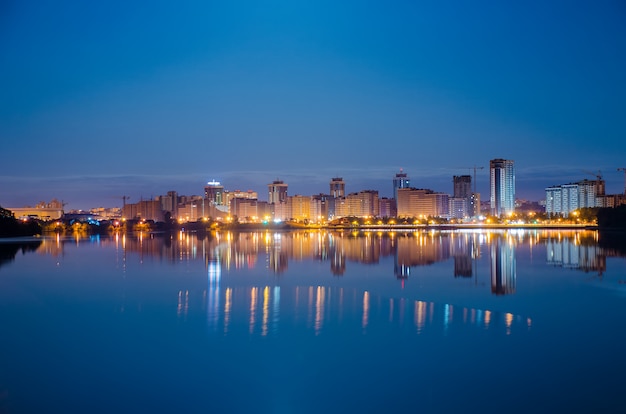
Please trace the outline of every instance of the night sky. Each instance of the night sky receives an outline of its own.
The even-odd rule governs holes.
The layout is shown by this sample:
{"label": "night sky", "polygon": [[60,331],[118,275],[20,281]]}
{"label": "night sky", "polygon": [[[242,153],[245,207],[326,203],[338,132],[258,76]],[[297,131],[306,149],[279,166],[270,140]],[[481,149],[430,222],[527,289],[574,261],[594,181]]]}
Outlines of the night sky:
{"label": "night sky", "polygon": [[452,175],[470,174],[470,166],[483,166],[476,177],[483,200],[488,199],[488,168],[490,158],[514,159],[518,198],[542,200],[546,186],[581,180],[601,171],[610,194],[624,191],[624,174],[616,169],[626,166],[626,3],[622,1],[466,1],[462,2],[376,1],[143,1],[0,1],[0,206],[17,207],[57,198],[68,203],[66,209],[120,206],[122,194],[134,202],[174,190],[186,195],[201,194],[206,181],[220,180],[227,190],[255,190],[266,201],[268,183],[278,178],[289,184],[289,195],[327,193],[330,177],[343,176],[348,193],[372,188],[391,197],[393,175],[403,167],[413,186],[452,193]]}

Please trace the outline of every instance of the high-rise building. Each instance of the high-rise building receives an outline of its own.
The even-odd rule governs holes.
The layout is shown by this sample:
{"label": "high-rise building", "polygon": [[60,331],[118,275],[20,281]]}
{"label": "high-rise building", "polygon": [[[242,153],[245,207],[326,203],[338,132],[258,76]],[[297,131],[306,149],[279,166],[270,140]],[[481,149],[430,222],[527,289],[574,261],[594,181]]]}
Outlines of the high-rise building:
{"label": "high-rise building", "polygon": [[513,213],[515,206],[515,183],[514,160],[494,159],[490,161],[490,200],[491,214],[497,216]]}
{"label": "high-rise building", "polygon": [[330,193],[329,193],[332,198],[337,198],[346,196],[345,195],[345,183],[341,177],[335,177],[331,179],[330,184]]}
{"label": "high-rise building", "polygon": [[393,197],[396,201],[398,198],[398,189],[405,188],[409,188],[410,186],[410,181],[406,172],[405,174],[401,168],[400,172],[395,174],[395,176],[393,180]]}
{"label": "high-rise building", "polygon": [[204,189],[205,198],[205,202],[210,206],[218,206],[224,205],[224,187],[218,182],[214,180],[208,182]]}
{"label": "high-rise building", "polygon": [[455,218],[462,219],[474,215],[473,208],[473,198],[471,176],[469,175],[463,175],[461,176],[453,176],[453,196],[450,200],[450,214],[451,218]]}
{"label": "high-rise building", "polygon": [[580,182],[549,187],[545,189],[546,193],[546,213],[549,215],[558,214],[567,217],[572,212],[580,208],[606,207],[605,185],[605,181],[601,179],[593,180],[586,180],[578,181]]}
{"label": "high-rise building", "polygon": [[462,198],[469,199],[472,194],[472,189],[471,187],[472,183],[470,175],[463,175],[461,176],[453,176],[453,183],[454,187],[453,196],[455,198]]}
{"label": "high-rise building", "polygon": [[286,203],[287,199],[287,195],[288,185],[283,182],[284,181],[279,180],[275,180],[270,184],[268,186],[268,204],[275,204]]}

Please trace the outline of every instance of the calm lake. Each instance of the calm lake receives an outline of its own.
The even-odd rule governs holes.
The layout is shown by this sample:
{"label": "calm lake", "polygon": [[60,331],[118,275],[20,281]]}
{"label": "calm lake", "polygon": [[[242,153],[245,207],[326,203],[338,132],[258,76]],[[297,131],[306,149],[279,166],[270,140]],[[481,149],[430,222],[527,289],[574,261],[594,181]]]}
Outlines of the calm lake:
{"label": "calm lake", "polygon": [[329,232],[260,232],[205,234],[185,233],[0,240],[0,413],[132,413],[157,412],[248,413],[465,413],[626,413],[626,249],[623,242],[593,231],[509,231]]}

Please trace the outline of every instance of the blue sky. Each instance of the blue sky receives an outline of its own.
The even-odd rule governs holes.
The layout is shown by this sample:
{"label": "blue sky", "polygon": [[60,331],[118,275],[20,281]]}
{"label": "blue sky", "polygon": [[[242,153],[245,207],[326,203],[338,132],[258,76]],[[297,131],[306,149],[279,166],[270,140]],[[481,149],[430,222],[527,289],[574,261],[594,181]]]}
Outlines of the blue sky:
{"label": "blue sky", "polygon": [[4,1],[0,6],[0,206],[30,205],[56,197],[74,208],[121,205],[120,195],[129,195],[130,202],[175,190],[182,194],[201,194],[205,183],[215,178],[231,190],[255,190],[266,200],[267,184],[278,177],[289,184],[289,194],[327,193],[330,177],[343,176],[349,193],[372,188],[390,197],[392,176],[402,167],[416,187],[451,193],[453,175],[468,174],[473,165],[486,167],[477,174],[478,190],[488,199],[488,167],[490,158],[515,159],[518,197],[539,200],[546,186],[580,180],[601,170],[611,194],[624,190],[624,175],[616,170],[626,166],[626,3],[619,1],[582,2],[564,1],[497,2],[275,1],[122,2]]}

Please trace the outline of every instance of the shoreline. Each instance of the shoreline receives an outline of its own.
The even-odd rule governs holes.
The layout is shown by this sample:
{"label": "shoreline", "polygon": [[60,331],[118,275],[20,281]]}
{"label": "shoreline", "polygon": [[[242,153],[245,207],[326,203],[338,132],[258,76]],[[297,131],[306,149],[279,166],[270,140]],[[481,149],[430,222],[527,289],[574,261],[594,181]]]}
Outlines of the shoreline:
{"label": "shoreline", "polygon": [[548,230],[552,229],[557,230],[611,230],[610,228],[602,229],[596,225],[588,224],[567,224],[563,223],[557,224],[474,224],[470,223],[464,224],[405,224],[383,225],[372,224],[366,225],[322,225],[310,224],[306,225],[302,224],[286,223],[278,225],[266,224],[255,224],[241,224],[225,226],[223,229],[228,230],[261,230],[265,229],[282,230],[361,230],[369,231],[374,230],[390,231],[401,230],[480,230],[533,229]]}

